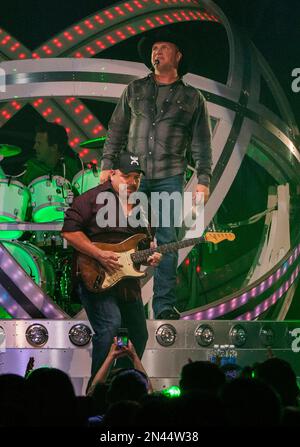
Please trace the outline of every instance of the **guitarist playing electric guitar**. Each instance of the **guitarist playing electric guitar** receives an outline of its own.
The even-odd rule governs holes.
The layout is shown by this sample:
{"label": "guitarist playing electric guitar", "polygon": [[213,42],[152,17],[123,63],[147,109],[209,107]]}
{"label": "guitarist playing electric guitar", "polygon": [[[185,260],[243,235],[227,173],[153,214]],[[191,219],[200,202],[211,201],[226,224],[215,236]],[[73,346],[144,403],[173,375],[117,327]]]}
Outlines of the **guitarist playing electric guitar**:
{"label": "guitarist playing electric guitar", "polygon": [[[139,248],[144,249],[154,248],[150,243],[152,235],[148,224],[136,228],[131,226],[128,217],[133,210],[133,205],[122,202],[119,198],[122,185],[126,185],[128,197],[132,193],[138,190],[142,172],[138,157],[128,152],[123,152],[116,161],[114,167],[110,174],[110,180],[90,190],[76,198],[66,213],[62,235],[76,251],[79,259],[84,256],[102,266],[104,271],[111,276],[117,274],[125,267],[119,261],[120,255],[114,251],[100,248],[94,243],[107,243],[111,244],[120,243],[135,235],[145,233],[145,240],[139,244]],[[140,282],[138,278],[131,277],[120,280],[114,285],[101,292],[93,291],[86,287],[84,278],[80,279],[77,286],[78,293],[93,329],[95,333],[93,337],[92,372],[92,378],[106,358],[113,340],[119,328],[124,327],[128,328],[129,338],[134,346],[139,357],[142,357],[148,337],[144,308],[141,296]],[[143,262],[154,267],[160,262],[161,254],[152,250]],[[118,367],[132,367],[128,358],[118,359]],[[102,224],[106,218],[105,212],[101,215],[102,211],[108,211],[109,217],[114,216],[107,227]],[[121,225],[121,219],[126,220],[126,225]],[[106,201],[101,199],[110,195]]]}

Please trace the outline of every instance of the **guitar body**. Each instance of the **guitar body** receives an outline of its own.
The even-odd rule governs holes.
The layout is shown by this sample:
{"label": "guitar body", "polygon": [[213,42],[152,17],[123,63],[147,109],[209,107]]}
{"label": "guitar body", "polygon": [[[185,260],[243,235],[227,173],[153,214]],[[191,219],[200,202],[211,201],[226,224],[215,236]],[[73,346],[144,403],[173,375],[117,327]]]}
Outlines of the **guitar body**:
{"label": "guitar body", "polygon": [[222,232],[207,232],[203,238],[194,238],[172,243],[162,245],[154,249],[148,250],[141,250],[136,255],[138,243],[148,237],[144,234],[138,234],[134,235],[122,242],[110,244],[110,243],[95,242],[94,244],[101,250],[114,252],[119,254],[119,263],[123,266],[112,274],[108,273],[103,265],[89,256],[78,252],[77,259],[77,264],[79,273],[87,289],[92,292],[97,293],[102,292],[109,289],[125,278],[141,278],[146,276],[146,272],[140,272],[135,266],[132,257],[134,253],[136,261],[140,263],[148,258],[150,252],[158,251],[163,254],[171,251],[175,251],[183,247],[190,246],[200,242],[209,242],[217,244],[224,240],[234,241],[235,237],[234,233]]}
{"label": "guitar body", "polygon": [[144,234],[136,234],[122,242],[113,244],[98,242],[93,243],[100,249],[107,251],[112,251],[119,254],[119,263],[124,267],[110,275],[101,264],[93,258],[90,257],[81,253],[78,253],[77,258],[77,263],[80,276],[88,290],[94,293],[104,292],[112,287],[124,278],[141,278],[147,275],[145,272],[141,272],[137,270],[130,256],[137,251],[137,247],[140,241],[144,240],[147,236]]}

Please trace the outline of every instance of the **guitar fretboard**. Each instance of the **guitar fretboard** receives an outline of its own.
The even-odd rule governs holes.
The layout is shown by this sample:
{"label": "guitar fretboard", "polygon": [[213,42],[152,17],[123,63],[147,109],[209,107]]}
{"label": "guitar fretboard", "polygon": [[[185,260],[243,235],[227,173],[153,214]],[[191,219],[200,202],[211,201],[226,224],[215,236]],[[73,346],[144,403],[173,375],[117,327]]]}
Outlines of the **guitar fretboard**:
{"label": "guitar fretboard", "polygon": [[147,260],[149,256],[156,252],[163,254],[176,251],[182,248],[190,246],[197,244],[201,242],[207,242],[204,236],[199,238],[193,238],[171,243],[166,244],[153,248],[138,251],[132,254],[131,253],[131,258],[134,263],[141,263]]}

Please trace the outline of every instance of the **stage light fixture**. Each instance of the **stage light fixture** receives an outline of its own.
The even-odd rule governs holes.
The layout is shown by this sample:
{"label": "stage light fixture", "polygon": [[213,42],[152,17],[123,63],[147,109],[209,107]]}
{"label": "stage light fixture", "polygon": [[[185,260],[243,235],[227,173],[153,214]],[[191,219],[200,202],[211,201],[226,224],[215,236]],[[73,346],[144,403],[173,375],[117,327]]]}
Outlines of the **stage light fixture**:
{"label": "stage light fixture", "polygon": [[34,347],[40,347],[44,346],[47,342],[49,337],[48,331],[47,331],[46,327],[40,324],[33,324],[27,328],[26,333],[26,339],[29,344]]}
{"label": "stage light fixture", "polygon": [[210,345],[214,340],[214,332],[211,326],[210,326],[206,324],[202,324],[196,328],[195,332],[195,336],[197,343],[201,346],[205,347]]}
{"label": "stage light fixture", "polygon": [[247,338],[247,333],[245,329],[242,325],[235,325],[231,327],[229,334],[231,342],[232,345],[239,347],[243,346],[246,342]]}
{"label": "stage light fixture", "polygon": [[76,324],[70,329],[69,334],[69,338],[72,343],[76,346],[86,346],[90,342],[92,335],[91,330],[87,325],[83,324]]}
{"label": "stage light fixture", "polygon": [[173,345],[175,342],[177,334],[176,330],[172,325],[168,324],[163,324],[157,329],[156,334],[156,339],[158,343],[162,346],[167,347]]}

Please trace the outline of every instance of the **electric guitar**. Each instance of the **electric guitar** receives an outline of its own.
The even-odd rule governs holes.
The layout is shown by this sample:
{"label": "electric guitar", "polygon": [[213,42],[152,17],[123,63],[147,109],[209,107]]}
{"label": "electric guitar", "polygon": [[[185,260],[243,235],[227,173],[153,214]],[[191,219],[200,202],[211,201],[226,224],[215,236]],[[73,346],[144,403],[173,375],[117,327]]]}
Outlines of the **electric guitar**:
{"label": "electric guitar", "polygon": [[122,266],[120,269],[112,273],[108,273],[103,265],[95,259],[82,253],[78,253],[77,260],[77,270],[87,289],[92,292],[97,293],[105,291],[112,287],[124,278],[141,278],[146,276],[146,272],[141,272],[136,268],[136,264],[140,264],[144,262],[155,252],[163,254],[175,251],[185,247],[192,246],[199,243],[209,242],[217,244],[224,240],[233,241],[235,238],[235,234],[228,232],[208,232],[200,238],[193,238],[161,245],[155,248],[151,248],[143,250],[137,250],[138,243],[148,237],[144,234],[138,234],[134,235],[122,242],[113,244],[109,243],[96,242],[93,244],[102,250],[112,251],[119,254],[119,262]]}

